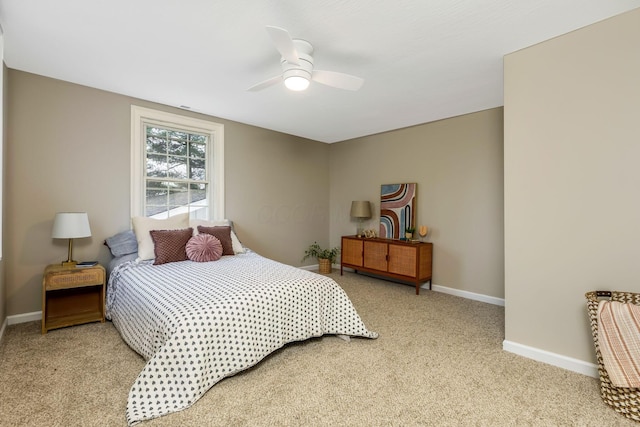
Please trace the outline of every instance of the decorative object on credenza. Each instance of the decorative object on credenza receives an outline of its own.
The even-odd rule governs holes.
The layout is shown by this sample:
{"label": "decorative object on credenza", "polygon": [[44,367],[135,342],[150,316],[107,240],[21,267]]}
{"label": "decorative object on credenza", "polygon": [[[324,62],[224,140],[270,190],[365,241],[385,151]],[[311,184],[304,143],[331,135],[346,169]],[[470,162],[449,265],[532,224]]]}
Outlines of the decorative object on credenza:
{"label": "decorative object on credenza", "polygon": [[331,273],[332,269],[332,265],[336,260],[337,256],[340,251],[340,247],[336,247],[329,249],[323,249],[316,241],[305,250],[305,254],[302,260],[303,261],[309,258],[317,258],[319,265],[319,273],[323,274],[327,274]]}
{"label": "decorative object on credenza", "polygon": [[372,229],[367,229],[363,231],[363,234],[365,238],[376,238],[377,236],[376,230]]}
{"label": "decorative object on credenza", "polygon": [[350,213],[350,216],[354,218],[358,221],[357,231],[356,235],[360,238],[363,234],[363,223],[364,219],[369,219],[372,215],[369,201],[352,201]]}
{"label": "decorative object on credenza", "polygon": [[90,237],[91,233],[87,212],[60,212],[55,215],[52,231],[52,238],[57,239],[68,239],[68,260],[61,263],[64,268],[75,268],[77,263],[73,258],[73,238],[79,238]]}
{"label": "decorative object on credenza", "polygon": [[380,237],[392,239],[399,239],[403,237],[404,230],[409,227],[415,227],[416,193],[417,187],[417,183],[405,183],[401,184],[386,184],[381,186],[380,217]]}
{"label": "decorative object on credenza", "polygon": [[415,234],[415,227],[411,226],[405,229],[405,239],[407,240],[411,240],[413,237],[414,232]]}
{"label": "decorative object on credenza", "polygon": [[418,232],[420,236],[422,241],[424,241],[424,239],[427,235],[429,231],[429,228],[425,225],[423,225],[419,227]]}

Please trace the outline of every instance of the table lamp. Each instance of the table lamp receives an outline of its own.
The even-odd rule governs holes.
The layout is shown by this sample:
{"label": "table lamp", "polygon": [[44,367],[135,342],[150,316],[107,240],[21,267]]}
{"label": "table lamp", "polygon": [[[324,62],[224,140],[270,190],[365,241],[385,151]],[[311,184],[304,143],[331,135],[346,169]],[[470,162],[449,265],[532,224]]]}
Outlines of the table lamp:
{"label": "table lamp", "polygon": [[56,213],[54,220],[52,232],[52,238],[57,239],[68,239],[68,260],[61,263],[64,268],[74,268],[78,262],[72,259],[73,245],[73,238],[79,238],[90,237],[91,233],[87,212],[62,212],[60,213]]}
{"label": "table lamp", "polygon": [[352,201],[351,207],[350,216],[357,219],[358,223],[357,232],[358,237],[362,236],[363,232],[363,228],[362,224],[364,219],[368,219],[371,218],[371,210],[369,201]]}

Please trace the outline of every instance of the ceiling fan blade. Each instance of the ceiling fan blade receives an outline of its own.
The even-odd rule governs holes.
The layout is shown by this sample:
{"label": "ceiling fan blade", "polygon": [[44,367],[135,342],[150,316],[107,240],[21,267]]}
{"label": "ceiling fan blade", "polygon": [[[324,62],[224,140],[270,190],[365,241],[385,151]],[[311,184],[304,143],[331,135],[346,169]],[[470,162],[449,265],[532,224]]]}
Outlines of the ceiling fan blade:
{"label": "ceiling fan blade", "polygon": [[325,85],[341,89],[356,91],[360,89],[364,83],[364,79],[351,75],[337,72],[321,70],[314,70],[312,74],[312,80]]}
{"label": "ceiling fan blade", "polygon": [[299,56],[289,32],[285,29],[273,26],[267,26],[266,28],[277,50],[285,60],[291,64],[299,65]]}
{"label": "ceiling fan blade", "polygon": [[264,89],[268,87],[276,84],[282,81],[282,76],[278,75],[256,84],[248,88],[247,91],[258,91]]}

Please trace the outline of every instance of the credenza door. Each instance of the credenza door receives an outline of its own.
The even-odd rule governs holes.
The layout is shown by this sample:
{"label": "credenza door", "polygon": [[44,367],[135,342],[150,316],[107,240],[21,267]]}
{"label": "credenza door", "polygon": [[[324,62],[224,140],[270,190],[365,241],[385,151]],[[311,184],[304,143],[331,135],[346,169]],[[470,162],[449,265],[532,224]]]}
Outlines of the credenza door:
{"label": "credenza door", "polygon": [[364,267],[378,270],[387,271],[387,265],[388,245],[386,242],[370,241],[364,241]]}
{"label": "credenza door", "polygon": [[388,254],[388,271],[396,274],[413,277],[417,277],[417,246],[395,245],[389,245]]}
{"label": "credenza door", "polygon": [[341,254],[342,264],[349,264],[353,266],[363,266],[363,239],[355,238],[351,238],[343,237],[342,240]]}

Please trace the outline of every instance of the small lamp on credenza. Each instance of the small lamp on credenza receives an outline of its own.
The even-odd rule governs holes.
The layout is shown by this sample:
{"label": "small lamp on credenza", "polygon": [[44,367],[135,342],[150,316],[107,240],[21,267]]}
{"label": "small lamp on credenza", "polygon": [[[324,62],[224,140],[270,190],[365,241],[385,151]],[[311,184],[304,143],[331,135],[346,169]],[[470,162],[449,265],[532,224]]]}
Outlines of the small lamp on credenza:
{"label": "small lamp on credenza", "polygon": [[83,238],[91,236],[91,232],[87,212],[62,212],[55,215],[52,231],[52,238],[57,239],[68,239],[68,260],[61,263],[64,268],[75,268],[77,262],[73,258],[73,238]]}
{"label": "small lamp on credenza", "polygon": [[371,210],[369,201],[352,201],[351,207],[350,216],[357,219],[358,223],[357,232],[357,236],[361,237],[363,233],[363,220],[371,218]]}

